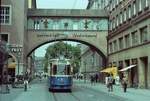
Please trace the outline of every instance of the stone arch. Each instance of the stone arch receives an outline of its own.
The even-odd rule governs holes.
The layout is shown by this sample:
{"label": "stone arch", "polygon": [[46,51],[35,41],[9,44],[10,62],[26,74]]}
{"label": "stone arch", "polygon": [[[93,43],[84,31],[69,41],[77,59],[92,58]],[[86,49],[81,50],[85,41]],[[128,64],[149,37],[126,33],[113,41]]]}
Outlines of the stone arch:
{"label": "stone arch", "polygon": [[81,43],[86,45],[92,47],[92,49],[93,49],[104,58],[105,61],[106,59],[106,53],[103,52],[105,51],[103,51],[93,44],[92,44],[87,41],[85,41],[77,39],[69,39],[63,38],[59,38],[57,39],[47,40],[43,42],[42,42],[39,44],[38,44],[30,49],[27,54],[27,57],[30,56],[31,53],[39,47],[47,43],[58,41],[72,41]]}

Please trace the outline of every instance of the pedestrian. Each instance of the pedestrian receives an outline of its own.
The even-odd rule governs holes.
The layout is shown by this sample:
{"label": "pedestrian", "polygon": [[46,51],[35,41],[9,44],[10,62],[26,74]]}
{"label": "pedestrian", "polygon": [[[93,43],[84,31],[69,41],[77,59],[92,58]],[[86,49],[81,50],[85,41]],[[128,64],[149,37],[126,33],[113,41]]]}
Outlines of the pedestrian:
{"label": "pedestrian", "polygon": [[91,86],[93,83],[94,79],[92,73],[90,76]]}
{"label": "pedestrian", "polygon": [[28,85],[28,80],[26,78],[24,81],[24,91],[27,91]]}
{"label": "pedestrian", "polygon": [[98,74],[96,72],[95,77],[95,81],[97,84],[98,80]]}
{"label": "pedestrian", "polygon": [[108,78],[108,74],[105,78],[105,84],[108,89],[109,89]]}
{"label": "pedestrian", "polygon": [[28,85],[28,77],[27,72],[24,77],[24,91],[27,91]]}
{"label": "pedestrian", "polygon": [[112,93],[113,89],[113,77],[111,73],[108,78],[108,91],[111,91]]}
{"label": "pedestrian", "polygon": [[122,81],[122,85],[124,93],[125,92],[127,91],[127,77],[125,76],[123,76]]}

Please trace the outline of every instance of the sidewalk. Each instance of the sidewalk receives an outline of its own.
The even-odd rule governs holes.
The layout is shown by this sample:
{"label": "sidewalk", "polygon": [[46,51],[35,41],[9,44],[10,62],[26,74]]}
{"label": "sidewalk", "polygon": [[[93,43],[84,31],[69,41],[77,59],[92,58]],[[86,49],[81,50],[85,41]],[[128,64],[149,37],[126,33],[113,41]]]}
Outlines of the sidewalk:
{"label": "sidewalk", "polygon": [[113,88],[113,92],[108,92],[108,90],[106,86],[106,85],[99,83],[95,83],[95,85],[91,85],[89,81],[86,81],[86,83],[84,83],[84,80],[79,80],[81,81],[75,80],[74,81],[74,82],[78,82],[78,84],[76,85],[81,86],[87,88],[88,88],[99,91],[106,93],[110,95],[111,94],[113,96],[123,97],[124,98],[129,99],[129,101],[149,101],[150,99],[150,90],[144,89],[143,89],[127,88],[127,92],[125,94],[123,91],[122,87],[119,85],[114,85]]}
{"label": "sidewalk", "polygon": [[[12,88],[10,85],[10,92],[8,93],[0,93],[0,101],[12,101],[18,97],[18,95],[19,97],[21,93],[25,91],[24,90],[23,88],[19,89],[21,88]],[[1,87],[1,89],[2,89],[2,88]]]}
{"label": "sidewalk", "polygon": [[[0,101],[13,101],[23,94],[24,92],[25,94],[24,89],[24,84],[17,84],[13,89],[12,85],[9,85],[10,92],[9,93],[5,92],[7,93],[4,92],[3,94],[3,90],[2,92],[3,88],[2,86],[0,86]],[[29,92],[31,89],[30,85],[32,85],[32,82],[34,81],[30,82],[28,90]]]}

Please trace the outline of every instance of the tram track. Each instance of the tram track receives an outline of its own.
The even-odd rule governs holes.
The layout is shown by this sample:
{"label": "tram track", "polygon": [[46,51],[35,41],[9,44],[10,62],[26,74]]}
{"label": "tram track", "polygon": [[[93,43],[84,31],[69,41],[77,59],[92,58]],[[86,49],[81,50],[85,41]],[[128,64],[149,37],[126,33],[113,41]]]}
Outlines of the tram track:
{"label": "tram track", "polygon": [[79,98],[72,93],[69,94],[74,97],[77,101],[81,101]]}
{"label": "tram track", "polygon": [[[75,95],[73,93],[65,93],[69,95],[72,96],[73,99],[72,99],[73,101],[81,101],[79,98],[80,98]],[[57,95],[56,95],[57,93],[53,93],[53,98],[54,98],[54,101],[63,101],[60,99],[60,97],[57,97]],[[74,100],[73,100],[74,99]]]}
{"label": "tram track", "polygon": [[59,101],[57,98],[55,93],[53,93],[53,95],[54,101]]}

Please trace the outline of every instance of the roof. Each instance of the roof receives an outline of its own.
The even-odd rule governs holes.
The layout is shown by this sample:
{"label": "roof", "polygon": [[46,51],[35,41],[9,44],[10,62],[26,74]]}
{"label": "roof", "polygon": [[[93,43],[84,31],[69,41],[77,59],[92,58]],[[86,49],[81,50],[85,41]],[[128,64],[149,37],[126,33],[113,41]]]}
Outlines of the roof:
{"label": "roof", "polygon": [[91,18],[89,17],[94,17],[98,18],[99,17],[104,18],[108,18],[108,12],[107,12],[104,10],[93,9],[93,10],[77,9],[28,9],[28,17],[77,17],[81,18],[82,17],[86,17]]}

